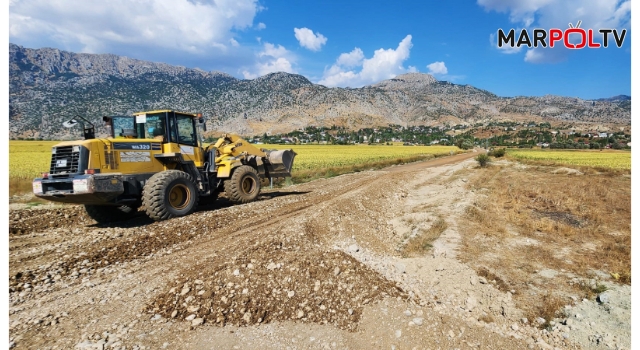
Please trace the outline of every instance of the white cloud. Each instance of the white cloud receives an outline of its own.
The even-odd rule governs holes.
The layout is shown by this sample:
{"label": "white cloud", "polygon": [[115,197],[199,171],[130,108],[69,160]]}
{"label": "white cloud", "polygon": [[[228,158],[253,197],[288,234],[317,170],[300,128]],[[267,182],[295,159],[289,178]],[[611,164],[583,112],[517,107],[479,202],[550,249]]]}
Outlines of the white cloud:
{"label": "white cloud", "polygon": [[266,28],[266,24],[265,24],[261,22],[257,24],[256,27],[257,30],[262,30]]}
{"label": "white cloud", "polygon": [[286,48],[281,45],[277,45],[277,46],[267,42],[267,43],[264,44],[264,47],[262,51],[258,53],[258,57],[262,57],[266,56],[275,58],[282,57],[283,57],[289,54],[289,52]]}
{"label": "white cloud", "polygon": [[575,23],[581,19],[583,28],[614,28],[628,24],[630,17],[631,1],[607,0],[524,0],[519,1],[501,0],[478,0],[478,4],[482,6],[487,10],[509,13],[511,22],[521,23],[528,27],[535,23],[537,25],[547,29],[552,27],[567,28],[569,23]]}
{"label": "white cloud", "polygon": [[24,0],[10,3],[9,26],[10,41],[33,47],[44,45],[54,46],[68,50],[93,53],[116,52],[116,48],[126,47],[179,50],[191,53],[207,53],[214,47],[226,48],[233,37],[233,31],[250,28],[258,9],[256,0],[193,1],[189,0],[142,0],[134,1],[122,0],[100,1],[76,0]]}
{"label": "white cloud", "polygon": [[493,10],[510,14],[510,20],[513,22],[521,22],[525,23],[525,26],[529,26],[533,21],[535,12],[541,8],[553,2],[555,0],[523,0],[519,1],[505,0],[477,0],[478,4],[484,7],[488,10]]}
{"label": "white cloud", "polygon": [[257,64],[257,73],[253,74],[249,74],[248,77],[245,73],[245,78],[254,77],[250,79],[271,73],[278,72],[297,73],[292,67],[291,62],[285,58],[279,57],[266,62]]}
{"label": "white cloud", "polygon": [[301,46],[313,51],[319,51],[323,45],[327,42],[327,38],[320,33],[314,34],[313,31],[307,28],[294,28],[295,37],[299,42]]}
{"label": "white cloud", "polygon": [[246,79],[254,79],[258,77],[258,75],[257,74],[252,72],[248,70],[244,70],[243,69],[242,74],[245,80]]}
{"label": "white cloud", "polygon": [[530,49],[526,52],[525,57],[525,61],[533,63],[543,63],[544,57],[541,52],[540,50],[536,50]]}
{"label": "white cloud", "polygon": [[275,45],[267,42],[263,44],[263,49],[256,56],[257,61],[252,68],[242,70],[242,74],[245,79],[254,79],[260,76],[271,73],[278,72],[297,73],[296,69],[293,68],[296,58],[291,52],[281,45]]}
{"label": "white cloud", "polygon": [[[399,74],[406,73],[407,69],[403,67],[403,62],[409,58],[410,50],[412,46],[411,39],[411,35],[407,35],[399,44],[396,49],[379,49],[375,51],[373,57],[366,59],[359,48],[354,49],[353,51],[347,54],[341,54],[336,63],[324,72],[323,78],[317,83],[332,87],[337,86],[348,87],[359,87],[386,79],[392,78]],[[359,72],[354,69],[348,69],[362,66]],[[357,65],[349,66],[360,61],[363,63]]]}
{"label": "white cloud", "polygon": [[[571,22],[574,26],[578,21],[582,21],[581,28],[591,28],[595,30],[606,28],[621,29],[630,26],[631,1],[607,0],[564,0],[560,1],[544,0],[524,0],[520,1],[500,0],[477,0],[478,4],[487,10],[508,13],[511,22],[521,25],[528,29],[537,28],[549,29],[553,28],[566,29]],[[569,50],[560,49],[556,47],[552,49],[548,48],[544,49],[540,48],[527,50],[525,61],[535,63],[557,62],[566,59]],[[513,53],[514,49],[509,48],[502,51],[506,53]]]}
{"label": "white cloud", "polygon": [[239,43],[234,38],[230,38],[232,39],[229,39],[230,44],[234,47],[238,47],[239,45]]}
{"label": "white cloud", "polygon": [[428,65],[427,66],[429,73],[435,75],[444,75],[448,73],[447,67],[446,66],[444,62],[440,61],[436,62],[434,62]]}
{"label": "white cloud", "polygon": [[533,48],[527,50],[524,60],[527,62],[536,64],[549,63],[556,63],[561,62],[567,60],[568,54],[569,49],[562,47],[556,47],[553,49]]}
{"label": "white cloud", "polygon": [[360,66],[364,59],[364,55],[363,51],[359,48],[355,48],[354,50],[349,53],[342,53],[337,60],[335,64],[346,67],[351,67]]}

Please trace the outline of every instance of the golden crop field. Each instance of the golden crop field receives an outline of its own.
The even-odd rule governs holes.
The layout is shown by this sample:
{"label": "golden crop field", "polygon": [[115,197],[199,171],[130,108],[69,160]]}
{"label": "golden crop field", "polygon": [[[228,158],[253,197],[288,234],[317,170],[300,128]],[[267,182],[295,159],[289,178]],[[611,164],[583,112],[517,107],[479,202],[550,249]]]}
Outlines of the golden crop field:
{"label": "golden crop field", "polygon": [[[434,155],[444,155],[461,152],[456,146],[404,146],[395,144],[390,146],[382,145],[371,146],[364,145],[255,145],[260,148],[275,149],[293,149],[297,154],[295,159],[293,172],[300,170],[312,171],[317,169],[336,168],[402,159],[408,159],[416,157]],[[51,154],[51,147],[59,141],[19,141],[11,140],[9,144],[10,162],[10,178],[19,179],[30,179],[40,176],[42,172],[48,171]]]}
{"label": "golden crop field", "polygon": [[60,141],[25,141],[9,140],[9,164],[10,168],[9,175],[10,179],[32,179],[39,176],[44,172],[48,172],[51,159],[51,147]]}
{"label": "golden crop field", "polygon": [[297,154],[294,162],[293,173],[297,170],[312,170],[336,167],[344,167],[370,163],[381,162],[399,159],[405,159],[422,156],[437,155],[447,155],[451,152],[456,153],[460,152],[460,149],[454,146],[433,146],[369,145],[255,145],[261,148],[272,149],[293,149]]}
{"label": "golden crop field", "polygon": [[507,154],[512,157],[521,160],[527,160],[554,164],[563,165],[568,165],[617,169],[627,170],[631,170],[631,153],[627,151],[606,150],[602,151],[594,150],[534,150],[508,149]]}

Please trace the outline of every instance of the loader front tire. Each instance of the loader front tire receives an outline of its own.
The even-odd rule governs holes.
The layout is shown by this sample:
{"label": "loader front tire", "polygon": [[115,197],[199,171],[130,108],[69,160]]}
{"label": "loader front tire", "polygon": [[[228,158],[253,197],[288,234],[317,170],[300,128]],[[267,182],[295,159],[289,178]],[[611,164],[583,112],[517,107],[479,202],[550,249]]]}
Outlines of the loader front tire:
{"label": "loader front tire", "polygon": [[89,217],[90,217],[98,223],[103,224],[125,220],[132,218],[137,212],[138,207],[132,206],[123,205],[119,206],[97,205],[84,205],[85,210]]}
{"label": "loader front tire", "polygon": [[252,166],[243,165],[234,170],[230,179],[224,182],[224,187],[227,198],[232,202],[238,204],[247,203],[256,199],[260,192],[260,180],[257,172]]}
{"label": "loader front tire", "polygon": [[198,193],[194,182],[191,176],[185,172],[177,170],[166,170],[153,175],[146,183],[143,190],[142,203],[148,216],[154,220],[158,221],[188,215],[197,207],[198,201]]}

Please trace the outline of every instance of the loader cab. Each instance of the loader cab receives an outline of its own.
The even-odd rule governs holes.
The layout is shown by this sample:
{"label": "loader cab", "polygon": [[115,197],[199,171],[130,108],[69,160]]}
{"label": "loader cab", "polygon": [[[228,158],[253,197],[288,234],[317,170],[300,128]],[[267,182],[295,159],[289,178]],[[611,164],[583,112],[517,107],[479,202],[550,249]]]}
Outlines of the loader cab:
{"label": "loader cab", "polygon": [[114,138],[126,138],[152,140],[162,143],[162,153],[180,153],[185,160],[191,160],[198,166],[202,166],[203,160],[203,153],[202,146],[198,131],[198,125],[204,122],[200,115],[178,112],[171,110],[161,110],[157,111],[134,113],[133,116],[120,116],[102,117],[106,124],[111,130],[111,136]]}

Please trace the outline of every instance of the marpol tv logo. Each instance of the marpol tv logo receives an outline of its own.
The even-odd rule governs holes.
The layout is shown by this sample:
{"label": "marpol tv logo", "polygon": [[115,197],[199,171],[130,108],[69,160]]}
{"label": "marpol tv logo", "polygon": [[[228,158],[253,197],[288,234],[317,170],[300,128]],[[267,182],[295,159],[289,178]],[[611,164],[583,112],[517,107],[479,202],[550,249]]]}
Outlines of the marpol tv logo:
{"label": "marpol tv logo", "polygon": [[[529,48],[546,47],[552,48],[556,45],[563,45],[569,49],[595,48],[608,47],[614,44],[619,48],[623,45],[627,30],[623,28],[620,32],[616,29],[601,29],[597,30],[580,28],[581,21],[578,21],[575,27],[569,22],[569,28],[564,30],[553,28],[548,30],[542,29],[534,29],[531,34],[527,29],[522,29],[517,37],[515,29],[511,29],[506,35],[502,29],[498,29],[497,42],[499,48],[506,46],[519,48],[525,46]],[[595,40],[602,39],[602,44]]]}

